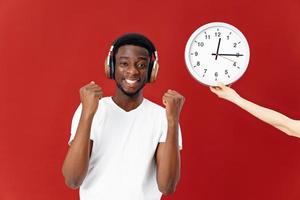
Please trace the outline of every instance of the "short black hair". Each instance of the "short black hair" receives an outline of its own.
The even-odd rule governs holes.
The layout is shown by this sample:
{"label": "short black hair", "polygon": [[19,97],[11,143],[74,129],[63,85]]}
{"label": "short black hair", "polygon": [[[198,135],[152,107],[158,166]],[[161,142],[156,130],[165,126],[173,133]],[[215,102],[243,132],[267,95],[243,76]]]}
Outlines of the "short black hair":
{"label": "short black hair", "polygon": [[155,46],[154,45],[146,36],[136,33],[128,33],[121,36],[114,41],[112,45],[113,45],[113,60],[115,64],[115,55],[117,54],[118,50],[121,46],[128,45],[133,45],[145,48],[148,52],[149,53],[149,57],[151,58],[156,50]]}

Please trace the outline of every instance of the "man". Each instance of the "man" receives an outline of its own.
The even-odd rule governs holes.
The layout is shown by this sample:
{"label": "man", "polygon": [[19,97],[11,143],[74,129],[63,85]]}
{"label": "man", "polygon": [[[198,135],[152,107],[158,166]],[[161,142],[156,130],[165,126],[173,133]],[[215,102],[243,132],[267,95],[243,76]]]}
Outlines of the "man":
{"label": "man", "polygon": [[168,90],[162,98],[165,109],[155,104],[143,97],[143,87],[148,82],[153,82],[156,77],[158,67],[156,50],[151,41],[141,34],[126,34],[117,39],[113,44],[109,53],[106,64],[106,73],[108,77],[114,79],[117,86],[113,97],[103,97],[103,91],[95,82],[91,82],[80,89],[81,104],[76,111],[73,118],[69,149],[65,158],[62,170],[67,185],[72,188],[80,188],[80,200],[157,200],[161,198],[161,194],[169,194],[174,192],[180,176],[180,163],[181,135],[179,124],[180,113],[184,102],[184,97],[174,90]]}
{"label": "man", "polygon": [[219,84],[219,86],[215,87],[210,87],[210,90],[214,93],[221,98],[225,99],[235,104],[259,119],[267,123],[289,135],[293,136],[298,137],[300,138],[300,121],[292,119],[278,112],[258,105],[241,97],[236,91],[229,87],[224,85],[225,84]]}

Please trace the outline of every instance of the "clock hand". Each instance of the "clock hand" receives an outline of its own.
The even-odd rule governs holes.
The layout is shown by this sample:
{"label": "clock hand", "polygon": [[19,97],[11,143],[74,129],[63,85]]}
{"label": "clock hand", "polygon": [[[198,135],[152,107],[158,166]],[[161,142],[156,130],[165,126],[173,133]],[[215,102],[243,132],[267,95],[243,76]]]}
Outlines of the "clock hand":
{"label": "clock hand", "polygon": [[237,62],[233,60],[223,56],[222,57],[219,53],[219,56],[232,62]]}
{"label": "clock hand", "polygon": [[219,50],[221,39],[220,37],[219,39],[217,49],[217,51],[215,55],[215,60],[217,60]]}
{"label": "clock hand", "polygon": [[218,54],[213,53],[210,55],[216,56],[214,55],[219,56],[234,56],[238,57],[241,56],[245,56],[242,54],[238,54],[240,53],[234,54],[220,54],[216,53]]}

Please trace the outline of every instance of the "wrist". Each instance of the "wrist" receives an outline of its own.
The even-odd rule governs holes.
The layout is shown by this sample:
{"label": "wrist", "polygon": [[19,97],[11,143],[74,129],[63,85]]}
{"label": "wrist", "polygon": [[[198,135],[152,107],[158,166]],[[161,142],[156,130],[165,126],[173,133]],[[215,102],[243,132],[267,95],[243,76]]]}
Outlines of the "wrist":
{"label": "wrist", "polygon": [[95,114],[94,112],[91,112],[83,109],[81,116],[81,118],[88,120],[92,120]]}
{"label": "wrist", "polygon": [[241,100],[242,102],[242,97],[241,97],[238,95],[237,95],[233,97],[230,101],[235,104],[240,104]]}
{"label": "wrist", "polygon": [[169,119],[167,120],[168,124],[168,127],[172,127],[176,128],[178,125],[178,119]]}

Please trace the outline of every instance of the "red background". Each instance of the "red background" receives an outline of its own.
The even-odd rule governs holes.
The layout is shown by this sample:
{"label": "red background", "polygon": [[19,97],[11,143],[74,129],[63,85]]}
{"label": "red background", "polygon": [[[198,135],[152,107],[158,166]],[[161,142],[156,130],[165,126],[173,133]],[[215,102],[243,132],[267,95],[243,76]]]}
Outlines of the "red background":
{"label": "red background", "polygon": [[221,21],[229,23],[239,28],[247,38],[251,49],[250,65],[244,77],[232,86],[243,96],[265,106],[270,107],[286,114],[293,118],[300,118],[300,91],[299,87],[300,59],[299,53],[300,45],[300,11],[300,0],[275,1],[271,0],[236,1],[164,0],[145,1],[137,0],[104,2],[97,0],[82,1],[76,0],[0,0],[0,161],[0,200],[53,200],[78,199],[78,192],[67,188],[61,174],[61,166],[66,152],[72,114],[79,103],[78,89],[93,79],[102,87],[106,95],[112,95],[115,87],[114,82],[106,79],[103,72],[103,63],[111,43],[117,37],[126,32],[140,32],[152,39],[159,51],[160,69],[157,83],[145,87],[145,96],[160,104],[163,93],[169,88],[175,89],[185,95],[186,103],[181,116],[181,124],[183,132],[184,148],[182,152],[182,177],[175,194],[164,199],[247,200],[300,200],[300,139],[290,137],[256,119],[232,104],[218,98],[204,86],[197,83],[187,72],[184,62],[184,47],[191,33],[200,26],[208,22]]}

